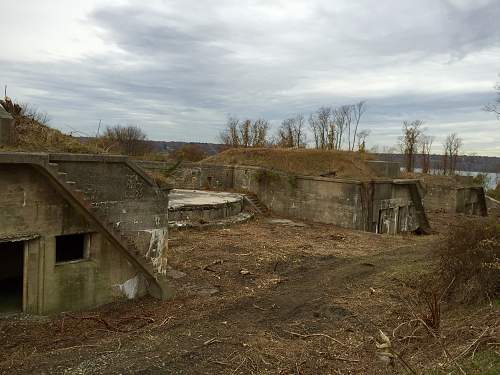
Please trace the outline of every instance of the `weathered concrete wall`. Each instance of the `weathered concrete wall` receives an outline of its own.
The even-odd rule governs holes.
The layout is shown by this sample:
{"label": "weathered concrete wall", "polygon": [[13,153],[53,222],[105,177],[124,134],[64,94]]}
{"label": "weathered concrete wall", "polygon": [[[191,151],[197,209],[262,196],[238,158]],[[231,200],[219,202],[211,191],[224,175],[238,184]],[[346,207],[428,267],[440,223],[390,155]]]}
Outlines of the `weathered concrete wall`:
{"label": "weathered concrete wall", "polygon": [[488,196],[486,196],[486,202],[488,211],[488,215],[489,214],[493,216],[499,216],[500,218],[500,201]]}
{"label": "weathered concrete wall", "polygon": [[[177,188],[234,190],[255,193],[265,205],[278,215],[312,221],[335,224],[343,227],[383,233],[393,233],[416,230],[420,225],[409,188],[415,182],[406,182],[402,180],[398,185],[389,180],[364,183],[359,181],[305,176],[296,176],[256,167],[204,165],[185,163],[170,176],[170,182]],[[147,162],[139,164],[146,169],[159,171],[168,169],[170,165],[164,163]]]}
{"label": "weathered concrete wall", "polygon": [[9,145],[13,142],[14,138],[13,129],[13,119],[9,113],[0,105],[0,145]]}
{"label": "weathered concrete wall", "polygon": [[468,215],[472,215],[487,216],[487,210],[484,192],[483,188],[478,186],[474,187],[452,187],[447,185],[427,184],[425,188],[426,193],[424,197],[424,205],[427,210],[434,211],[452,213],[462,213]]}
{"label": "weathered concrete wall", "polygon": [[481,187],[468,187],[466,188],[460,188],[456,189],[456,213],[462,213],[467,215],[471,215],[486,216],[487,214],[487,205],[486,205],[484,189]]}
{"label": "weathered concrete wall", "polygon": [[[0,165],[0,240],[20,240],[24,238],[33,238],[26,241],[25,275],[26,279],[24,311],[32,313],[45,313],[86,308],[115,300],[122,296],[118,286],[137,276],[137,270],[129,264],[119,251],[111,246],[105,239],[54,190],[45,177],[33,168],[26,166]],[[89,233],[90,241],[89,258],[73,262],[55,264],[55,236],[76,233]]]}
{"label": "weathered concrete wall", "polygon": [[344,227],[360,229],[365,228],[363,213],[360,184],[354,183],[344,183],[326,178],[320,178],[297,176],[274,172],[259,168],[245,167],[234,167],[234,189],[248,191],[256,194],[261,202],[278,215],[306,220],[335,224]]}
{"label": "weathered concrete wall", "polygon": [[426,210],[433,211],[447,212],[451,213],[455,213],[456,205],[457,204],[456,199],[456,190],[451,188],[447,186],[431,186],[427,185],[425,188],[424,205]]}
{"label": "weathered concrete wall", "polygon": [[122,158],[114,158],[105,157],[65,154],[52,154],[50,160],[58,164],[59,170],[68,174],[68,178],[72,180],[81,191],[91,200],[94,207],[135,244],[136,248],[140,250],[142,256],[146,256],[158,259],[160,272],[165,271],[166,259],[160,259],[166,254],[168,241],[166,241],[168,222],[168,201],[159,195],[157,191],[147,183],[142,175],[123,162]]}

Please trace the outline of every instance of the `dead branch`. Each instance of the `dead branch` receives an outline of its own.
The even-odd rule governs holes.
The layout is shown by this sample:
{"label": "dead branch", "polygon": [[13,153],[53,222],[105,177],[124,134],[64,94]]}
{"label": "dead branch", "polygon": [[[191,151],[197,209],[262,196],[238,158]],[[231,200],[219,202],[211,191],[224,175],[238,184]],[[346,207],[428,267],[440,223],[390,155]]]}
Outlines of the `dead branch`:
{"label": "dead branch", "polygon": [[319,333],[307,334],[306,335],[290,331],[284,331],[292,335],[297,336],[302,338],[317,337],[325,337],[343,346],[347,347],[348,346],[339,340],[332,337],[328,335],[323,333]]}
{"label": "dead branch", "polygon": [[221,341],[214,337],[214,338],[208,340],[203,343],[204,347],[205,346],[215,343],[220,343]]}
{"label": "dead branch", "polygon": [[157,326],[158,328],[163,326],[167,324],[174,316],[168,316],[170,317],[165,317],[163,321]]}
{"label": "dead branch", "polygon": [[457,356],[453,359],[456,360],[465,356],[470,350],[472,348],[477,344],[491,327],[487,327],[480,335],[477,339],[472,342],[468,347]]}

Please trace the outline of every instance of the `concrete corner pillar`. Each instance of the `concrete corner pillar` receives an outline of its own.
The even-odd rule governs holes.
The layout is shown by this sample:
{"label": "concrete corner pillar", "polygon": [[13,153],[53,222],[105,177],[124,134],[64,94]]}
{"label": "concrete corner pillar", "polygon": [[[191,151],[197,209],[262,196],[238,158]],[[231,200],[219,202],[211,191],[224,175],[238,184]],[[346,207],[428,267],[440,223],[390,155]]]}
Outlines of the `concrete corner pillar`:
{"label": "concrete corner pillar", "polygon": [[13,134],[14,130],[14,122],[12,117],[0,104],[0,146],[4,146],[13,144],[14,140]]}

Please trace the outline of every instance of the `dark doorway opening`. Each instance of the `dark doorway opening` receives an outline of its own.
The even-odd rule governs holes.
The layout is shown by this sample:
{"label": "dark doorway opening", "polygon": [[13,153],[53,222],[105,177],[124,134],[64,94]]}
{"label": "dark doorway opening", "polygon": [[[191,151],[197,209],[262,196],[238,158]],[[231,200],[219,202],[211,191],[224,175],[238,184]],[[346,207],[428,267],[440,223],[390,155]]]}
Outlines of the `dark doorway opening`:
{"label": "dark doorway opening", "polygon": [[24,257],[24,242],[20,241],[15,242],[0,242],[0,312],[11,312],[22,311],[23,305],[23,279]]}

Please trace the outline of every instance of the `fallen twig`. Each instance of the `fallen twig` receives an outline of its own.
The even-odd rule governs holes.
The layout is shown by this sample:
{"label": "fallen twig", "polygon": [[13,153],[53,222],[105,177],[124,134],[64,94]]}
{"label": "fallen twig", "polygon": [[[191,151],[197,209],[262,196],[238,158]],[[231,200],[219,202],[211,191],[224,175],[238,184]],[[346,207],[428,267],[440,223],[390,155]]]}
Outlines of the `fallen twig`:
{"label": "fallen twig", "polygon": [[473,348],[486,333],[490,328],[491,327],[487,327],[476,340],[475,340],[463,351],[457,356],[453,359],[456,360],[464,356],[469,352],[471,348]]}
{"label": "fallen twig", "polygon": [[101,345],[76,345],[78,346],[74,346],[62,348],[52,350],[47,353],[52,353],[69,350],[85,348],[86,347],[98,347]]}
{"label": "fallen twig", "polygon": [[403,326],[407,324],[408,324],[419,321],[418,319],[411,319],[413,320],[406,321],[400,324],[393,330],[392,334],[393,338],[396,338],[395,334],[397,330],[401,328]]}
{"label": "fallen twig", "polygon": [[168,316],[170,317],[165,317],[165,319],[157,326],[158,328],[163,326],[167,324],[174,316]]}
{"label": "fallen twig", "polygon": [[252,306],[256,309],[263,311],[267,311],[267,309],[257,306],[259,305],[253,304]]}
{"label": "fallen twig", "polygon": [[292,335],[304,338],[313,337],[325,337],[343,346],[348,346],[342,342],[341,341],[326,334],[322,333],[304,334],[306,335],[295,332],[289,331],[284,331]]}
{"label": "fallen twig", "polygon": [[225,362],[219,361],[210,361],[213,363],[226,366],[230,366],[230,364]]}
{"label": "fallen twig", "polygon": [[344,358],[335,356],[331,356],[330,358],[341,361],[350,362],[360,362],[360,360],[354,359]]}
{"label": "fallen twig", "polygon": [[221,341],[214,337],[214,338],[208,340],[203,343],[204,347],[205,346],[215,343],[220,343]]}

